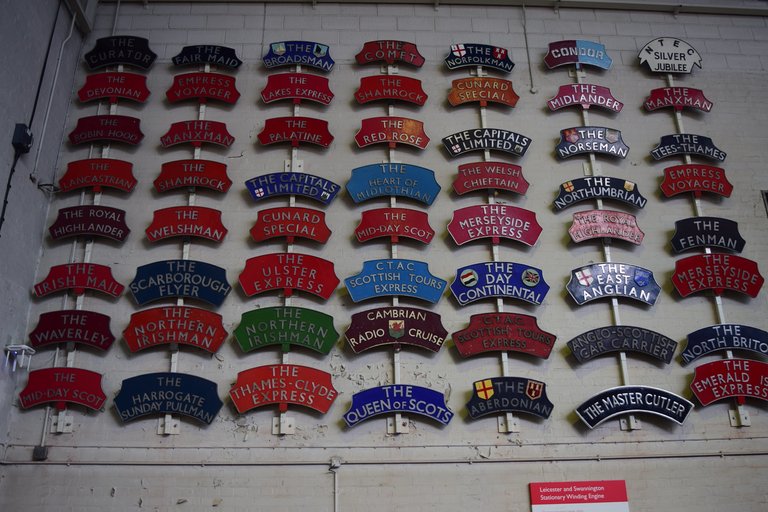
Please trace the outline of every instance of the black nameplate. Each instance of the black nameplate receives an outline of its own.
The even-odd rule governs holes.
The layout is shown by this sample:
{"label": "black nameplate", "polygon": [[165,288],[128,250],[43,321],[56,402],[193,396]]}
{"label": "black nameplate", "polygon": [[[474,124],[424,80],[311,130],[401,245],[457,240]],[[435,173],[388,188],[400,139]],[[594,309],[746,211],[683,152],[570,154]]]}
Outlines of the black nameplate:
{"label": "black nameplate", "polygon": [[637,208],[643,208],[648,200],[640,193],[635,183],[621,178],[597,176],[578,178],[562,183],[558,191],[558,195],[554,202],[555,210],[560,211],[575,203],[586,200],[599,199],[612,199]]}
{"label": "black nameplate", "polygon": [[486,415],[510,412],[523,412],[547,419],[551,414],[553,405],[546,395],[546,384],[540,381],[519,377],[496,377],[473,382],[473,394],[466,406],[471,418],[475,419]]}
{"label": "black nameplate", "polygon": [[671,240],[672,245],[676,253],[680,253],[692,249],[710,247],[715,247],[741,253],[746,242],[740,235],[737,222],[722,218],[714,217],[693,217],[675,221],[676,230]]}
{"label": "black nameplate", "polygon": [[584,332],[567,342],[569,348],[576,359],[581,363],[586,362],[603,354],[617,352],[633,352],[642,353],[669,364],[673,357],[677,347],[677,342],[657,332],[644,328],[632,326],[606,326]]}
{"label": "black nameplate", "polygon": [[141,37],[124,35],[99,38],[92,50],[85,54],[85,60],[89,70],[94,70],[112,66],[125,65],[136,67],[145,70],[149,68],[158,56],[149,48],[147,39]]}
{"label": "black nameplate", "polygon": [[686,365],[700,357],[713,353],[726,350],[743,350],[768,356],[768,332],[751,326],[736,324],[719,324],[700,329],[687,335],[687,344],[681,355],[681,364]]}
{"label": "black nameplate", "polygon": [[600,154],[622,158],[627,158],[629,147],[624,143],[620,130],[595,126],[582,126],[561,130],[560,140],[556,147],[556,155],[561,159],[580,154]]}
{"label": "black nameplate", "polygon": [[661,137],[659,145],[651,151],[651,156],[656,160],[678,155],[697,155],[717,161],[725,161],[727,154],[715,146],[711,138],[699,135],[689,134],[672,134]]}
{"label": "black nameplate", "polygon": [[645,412],[667,418],[679,424],[683,423],[693,407],[693,403],[680,396],[662,389],[646,386],[621,386],[607,389],[592,397],[577,407],[576,413],[590,429],[615,416],[624,414]]}
{"label": "black nameplate", "polygon": [[227,47],[215,45],[193,45],[191,46],[185,46],[180,53],[173,57],[172,61],[175,66],[196,65],[203,65],[208,64],[231,69],[237,69],[243,62],[237,57],[234,49]]}

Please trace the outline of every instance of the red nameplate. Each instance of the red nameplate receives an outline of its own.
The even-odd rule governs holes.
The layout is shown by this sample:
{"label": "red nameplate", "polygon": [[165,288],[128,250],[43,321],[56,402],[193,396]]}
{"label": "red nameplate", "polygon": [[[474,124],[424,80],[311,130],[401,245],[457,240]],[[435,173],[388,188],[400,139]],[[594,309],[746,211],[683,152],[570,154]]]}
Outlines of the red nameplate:
{"label": "red nameplate", "polygon": [[413,119],[390,116],[363,119],[360,129],[355,136],[355,141],[360,148],[379,143],[388,143],[391,149],[398,143],[410,145],[421,149],[425,149],[430,140],[424,132],[422,122]]}
{"label": "red nameplate", "polygon": [[37,297],[42,297],[66,289],[72,289],[76,295],[82,294],[86,288],[101,292],[116,298],[123,293],[124,286],[114,280],[109,266],[91,263],[70,263],[51,267],[48,276],[42,281],[34,286],[34,292]]}
{"label": "red nameplate", "polygon": [[311,255],[296,253],[272,253],[251,258],[246,261],[245,267],[238,280],[247,297],[273,290],[284,290],[285,296],[291,296],[294,289],[304,291],[321,297],[327,300],[339,284],[339,280],[335,274],[333,262]]}
{"label": "red nameplate", "polygon": [[70,162],[64,175],[59,181],[59,187],[62,192],[83,188],[93,187],[95,192],[100,192],[102,187],[114,188],[126,192],[132,191],[137,182],[132,173],[132,164],[121,160],[96,158],[98,159],[87,159]]}
{"label": "red nameplate", "polygon": [[115,340],[111,332],[110,325],[110,317],[100,313],[83,310],[61,310],[41,314],[36,327],[29,335],[31,347],[37,348],[59,343],[76,343],[86,345],[101,350],[107,350]]}
{"label": "red nameplate", "polygon": [[326,243],[331,233],[325,221],[325,212],[318,210],[301,207],[278,207],[259,211],[256,222],[250,231],[252,238],[257,242],[261,242],[271,238],[286,237],[288,242],[292,244],[295,237],[306,238],[321,243]]}
{"label": "red nameplate", "polygon": [[98,115],[79,118],[76,127],[69,135],[70,142],[75,145],[80,144],[104,141],[117,142],[122,142],[133,145],[139,144],[144,136],[140,129],[140,119],[133,117],[118,115]]}
{"label": "red nameplate", "polygon": [[144,349],[161,345],[178,344],[192,346],[211,353],[216,353],[226,338],[227,334],[222,324],[222,318],[219,314],[198,308],[186,306],[165,306],[145,310],[132,314],[129,324],[123,332],[123,336],[131,352],[137,352]]}
{"label": "red nameplate", "polygon": [[85,369],[58,367],[30,371],[27,386],[22,390],[19,396],[19,405],[25,409],[44,403],[55,403],[58,410],[66,409],[65,403],[75,403],[94,410],[100,410],[107,398],[101,387],[102,375]]}
{"label": "red nameplate", "polygon": [[532,246],[536,243],[542,230],[537,221],[535,212],[509,205],[492,204],[494,205],[475,205],[455,210],[452,219],[448,225],[448,230],[457,245],[462,245],[468,242],[482,238],[492,238],[493,244],[498,244],[500,238],[504,238],[519,241],[527,245]]}
{"label": "red nameplate", "polygon": [[575,243],[597,238],[613,238],[623,240],[637,245],[641,244],[645,233],[638,227],[635,215],[623,212],[610,210],[589,210],[573,214],[573,223],[568,231],[571,238]]}
{"label": "red nameplate", "polygon": [[745,397],[750,397],[768,401],[768,363],[756,360],[740,359],[727,359],[710,362],[696,367],[690,387],[697,399],[705,406],[722,399],[736,397],[740,405],[745,402]]}
{"label": "red nameplate", "polygon": [[59,209],[56,221],[48,228],[52,239],[57,240],[70,237],[83,236],[94,237],[98,236],[122,242],[128,235],[130,231],[125,222],[125,211],[113,207],[90,205],[83,205]]}
{"label": "red nameplate", "polygon": [[398,243],[400,237],[410,238],[426,244],[430,243],[435,233],[428,223],[428,214],[422,211],[403,208],[382,208],[363,211],[361,221],[355,230],[356,239],[362,243],[376,238],[389,236],[392,243]]}
{"label": "red nameplate", "polygon": [[316,102],[325,105],[329,105],[334,96],[329,87],[329,79],[323,76],[306,73],[278,73],[268,75],[266,87],[261,92],[262,101],[268,104],[279,100],[291,99],[297,104],[304,100]]}
{"label": "red nameplate", "polygon": [[724,169],[707,165],[693,164],[685,164],[664,168],[664,178],[660,187],[666,197],[671,197],[686,192],[692,192],[699,198],[702,192],[709,192],[729,198],[734,187],[727,179]]}
{"label": "red nameplate", "polygon": [[460,165],[457,169],[459,173],[453,184],[454,191],[459,195],[478,190],[497,189],[522,194],[526,194],[529,184],[522,175],[522,170],[520,166],[503,162],[478,162]]}
{"label": "red nameplate", "polygon": [[119,98],[136,101],[142,103],[146,101],[150,93],[146,85],[146,75],[133,73],[117,72],[105,72],[103,73],[94,73],[86,76],[86,81],[82,88],[78,91],[78,97],[81,102],[86,102],[108,98],[111,103],[115,103]]}
{"label": "red nameplate", "polygon": [[755,298],[763,284],[764,280],[760,273],[756,262],[736,255],[712,253],[691,256],[676,261],[672,281],[675,287],[682,297],[686,297],[693,293],[710,289],[718,296],[726,289],[744,293]]}
{"label": "red nameplate", "polygon": [[279,411],[286,412],[289,404],[301,405],[317,411],[323,414],[327,412],[337,396],[337,392],[333,386],[330,373],[305,366],[286,364],[278,364],[252,368],[238,373],[236,382],[229,394],[238,412],[242,413],[255,408],[273,404],[279,404]]}
{"label": "red nameplate", "polygon": [[334,138],[328,130],[328,125],[327,121],[313,118],[293,116],[266,119],[264,128],[257,136],[261,144],[266,145],[283,142],[290,142],[292,146],[298,147],[300,143],[311,143],[324,147],[328,147]]}
{"label": "red nameplate", "polygon": [[227,233],[227,229],[222,224],[220,210],[197,206],[179,206],[161,209],[154,212],[153,221],[146,230],[147,238],[151,243],[173,237],[197,237],[206,239],[216,242],[221,242]]}
{"label": "red nameplate", "polygon": [[160,193],[180,188],[193,187],[200,187],[220,192],[227,192],[233,182],[227,177],[227,165],[218,162],[207,160],[186,159],[163,163],[161,167],[161,173],[154,181],[154,187]]}
{"label": "red nameplate", "polygon": [[377,40],[364,43],[363,49],[355,56],[357,63],[361,65],[374,62],[385,62],[388,64],[393,64],[397,62],[401,62],[412,65],[417,67],[421,67],[425,61],[424,57],[420,54],[415,44],[396,40]]}
{"label": "red nameplate", "polygon": [[373,75],[375,76],[362,77],[360,81],[360,86],[354,95],[358,103],[363,104],[378,100],[399,100],[419,105],[424,105],[427,99],[427,95],[423,90],[420,80],[408,77],[395,75]]}
{"label": "red nameplate", "polygon": [[202,120],[193,120],[173,123],[167,133],[161,137],[161,146],[168,147],[184,143],[190,143],[197,148],[203,143],[210,143],[226,147],[231,146],[235,139],[227,130],[226,124],[222,122]]}
{"label": "red nameplate", "polygon": [[591,84],[569,84],[560,86],[557,95],[548,101],[547,104],[551,111],[555,111],[567,107],[574,105],[580,105],[583,109],[587,110],[592,106],[598,106],[615,112],[619,112],[623,109],[623,104],[614,98],[609,88]]}
{"label": "red nameplate", "polygon": [[482,313],[471,316],[469,326],[465,329],[452,334],[453,340],[460,354],[464,358],[487,352],[511,351],[527,354],[544,359],[548,358],[555,344],[556,336],[540,329],[535,316],[513,313]]}
{"label": "red nameplate", "polygon": [[705,98],[702,90],[685,87],[667,87],[652,90],[650,96],[646,99],[644,104],[647,111],[652,111],[666,107],[672,107],[677,111],[681,111],[686,107],[695,109],[706,112],[711,111],[713,104]]}
{"label": "red nameplate", "polygon": [[198,99],[202,104],[209,100],[215,100],[230,104],[236,103],[240,95],[235,86],[235,78],[228,75],[216,73],[194,72],[174,76],[173,84],[165,94],[170,103],[191,99]]}
{"label": "red nameplate", "polygon": [[488,102],[492,102],[514,107],[519,99],[513,88],[512,82],[504,79],[487,77],[472,77],[452,80],[452,87],[449,93],[448,98],[449,103],[453,106],[461,105],[466,103],[479,102],[481,107],[487,106]]}

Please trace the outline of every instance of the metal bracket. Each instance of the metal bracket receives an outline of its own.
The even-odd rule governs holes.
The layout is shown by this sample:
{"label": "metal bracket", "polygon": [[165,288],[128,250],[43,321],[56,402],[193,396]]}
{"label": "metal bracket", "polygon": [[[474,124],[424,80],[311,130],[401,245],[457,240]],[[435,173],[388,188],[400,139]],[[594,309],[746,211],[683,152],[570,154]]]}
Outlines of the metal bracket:
{"label": "metal bracket", "polygon": [[738,404],[737,409],[730,409],[729,412],[730,425],[735,428],[746,427],[751,426],[751,420],[749,415],[746,409],[742,406]]}
{"label": "metal bracket", "polygon": [[642,425],[640,421],[633,415],[627,415],[629,416],[620,418],[620,427],[622,431],[642,430]]}
{"label": "metal bracket", "polygon": [[406,416],[401,415],[403,414],[398,413],[393,416],[387,416],[387,434],[404,434],[409,433],[409,422]]}
{"label": "metal bracket", "polygon": [[385,64],[387,65],[382,65],[380,68],[380,72],[385,75],[397,75],[399,72],[399,67],[395,64]]}
{"label": "metal bracket", "polygon": [[66,410],[62,410],[53,416],[51,421],[50,432],[56,434],[69,433],[73,433],[73,417],[68,414]]}
{"label": "metal bracket", "polygon": [[158,419],[157,435],[176,435],[180,434],[180,421],[172,415],[166,414],[165,416]]}
{"label": "metal bracket", "polygon": [[272,435],[288,435],[295,434],[295,422],[293,417],[290,417],[283,413],[282,412],[279,416],[273,417],[272,428]]}
{"label": "metal bracket", "polygon": [[285,159],[284,162],[284,172],[303,172],[303,160],[293,160]]}
{"label": "metal bracket", "polygon": [[569,76],[572,78],[577,79],[586,78],[586,72],[582,69],[573,69],[569,70]]}
{"label": "metal bracket", "polygon": [[498,433],[519,433],[520,431],[518,422],[516,417],[511,413],[507,413],[498,416],[497,419]]}

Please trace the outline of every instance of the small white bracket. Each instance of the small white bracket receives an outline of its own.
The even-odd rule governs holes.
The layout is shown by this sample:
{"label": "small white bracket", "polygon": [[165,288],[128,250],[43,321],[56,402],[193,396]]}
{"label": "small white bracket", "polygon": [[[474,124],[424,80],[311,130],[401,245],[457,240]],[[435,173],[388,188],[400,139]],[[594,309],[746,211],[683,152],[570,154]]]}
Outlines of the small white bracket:
{"label": "small white bracket", "polygon": [[620,426],[621,430],[625,431],[642,430],[642,424],[635,416],[630,414],[628,416],[620,418],[619,423],[620,421]]}
{"label": "small white bracket", "polygon": [[730,409],[729,412],[730,425],[735,428],[746,427],[751,426],[751,420],[749,415],[745,407],[741,405],[737,405],[737,409]]}
{"label": "small white bracket", "polygon": [[505,413],[497,417],[497,424],[499,433],[520,433],[519,425],[516,417],[511,413]]}
{"label": "small white bracket", "polygon": [[59,411],[53,416],[51,421],[50,432],[56,434],[69,433],[73,433],[73,419],[72,415],[68,414],[66,410]]}
{"label": "small white bracket", "polygon": [[387,416],[387,434],[404,434],[409,433],[409,422],[407,417],[399,413],[398,413],[393,416]]}
{"label": "small white bracket", "polygon": [[284,162],[284,172],[303,172],[303,160],[293,160],[285,159]]}
{"label": "small white bracket", "polygon": [[293,417],[288,417],[285,413],[281,413],[279,416],[273,417],[272,430],[272,435],[290,435],[295,434],[295,422]]}
{"label": "small white bracket", "polygon": [[383,65],[380,67],[380,71],[382,74],[389,75],[396,75],[399,73],[399,69],[397,65],[395,64],[386,64],[388,65]]}
{"label": "small white bracket", "polygon": [[31,356],[36,353],[35,349],[26,345],[13,344],[5,347],[6,356],[5,359],[5,367],[7,367],[12,356],[13,359],[12,364],[12,371],[15,372],[17,365],[17,360],[20,367],[23,369],[26,358],[27,364],[27,370],[29,371],[31,363]]}
{"label": "small white bracket", "polygon": [[158,419],[157,435],[176,435],[180,434],[180,421],[171,414],[167,414]]}
{"label": "small white bracket", "polygon": [[571,78],[578,79],[586,78],[586,72],[582,69],[572,69],[568,71]]}

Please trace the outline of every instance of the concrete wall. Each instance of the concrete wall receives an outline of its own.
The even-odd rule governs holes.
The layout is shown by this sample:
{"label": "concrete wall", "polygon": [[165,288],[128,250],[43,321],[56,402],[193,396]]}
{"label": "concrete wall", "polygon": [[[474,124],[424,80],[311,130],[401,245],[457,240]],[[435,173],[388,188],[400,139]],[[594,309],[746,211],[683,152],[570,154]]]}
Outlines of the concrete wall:
{"label": "concrete wall", "polygon": [[[247,235],[260,207],[245,193],[244,180],[283,168],[289,147],[259,145],[256,138],[267,118],[291,115],[290,104],[264,105],[258,97],[268,75],[260,61],[270,42],[297,39],[327,43],[337,64],[328,77],[336,98],[328,108],[302,103],[301,114],[327,120],[336,141],[326,150],[299,148],[305,171],[346,185],[351,169],[387,159],[385,147],[356,148],[353,138],[364,118],[387,115],[384,105],[357,105],[353,97],[361,77],[378,73],[377,66],[357,66],[353,57],[367,40],[396,39],[414,42],[428,61],[419,71],[402,66],[400,73],[420,79],[430,99],[423,108],[396,104],[395,114],[422,120],[432,142],[424,152],[397,147],[396,159],[434,170],[443,192],[427,212],[437,235],[429,247],[405,242],[398,247],[398,257],[426,261],[432,273],[451,282],[458,266],[491,259],[490,244],[475,243],[456,248],[445,229],[455,208],[486,202],[482,195],[456,196],[450,189],[459,164],[480,160],[480,154],[448,159],[439,139],[462,129],[480,126],[477,107],[452,108],[446,100],[451,80],[468,76],[466,71],[446,71],[443,60],[452,42],[477,42],[507,47],[516,66],[510,77],[520,98],[516,108],[489,107],[487,125],[520,132],[534,139],[529,153],[518,161],[499,153],[494,158],[519,164],[531,186],[526,196],[500,195],[497,200],[535,211],[544,230],[535,248],[505,241],[500,248],[501,259],[538,265],[552,289],[541,307],[507,300],[505,310],[535,315],[541,328],[557,335],[555,350],[547,361],[510,354],[510,374],[545,381],[555,410],[547,421],[520,414],[518,434],[499,434],[493,416],[471,422],[464,411],[473,381],[501,375],[500,359],[494,354],[462,360],[450,340],[435,356],[408,349],[401,354],[402,381],[444,391],[456,418],[446,427],[412,416],[408,435],[387,435],[384,419],[374,419],[347,430],[341,419],[355,392],[393,381],[392,352],[372,351],[355,356],[342,338],[327,357],[295,350],[285,360],[329,371],[340,395],[326,416],[291,407],[297,434],[279,437],[270,433],[275,410],[263,407],[238,416],[229,401],[207,428],[182,419],[180,435],[158,437],[155,417],[122,425],[110,403],[125,378],[169,369],[168,351],[152,350],[131,354],[121,339],[106,353],[78,350],[73,365],[102,373],[108,403],[103,413],[72,409],[74,433],[48,436],[48,463],[27,466],[43,428],[44,409],[10,409],[10,431],[0,486],[2,506],[26,510],[159,509],[292,510],[305,507],[332,510],[334,482],[326,467],[332,457],[340,457],[338,504],[342,510],[409,508],[458,510],[479,504],[490,510],[529,511],[528,482],[625,478],[632,510],[764,510],[768,501],[764,490],[768,428],[764,402],[747,400],[752,427],[731,428],[727,401],[695,409],[682,427],[653,416],[639,416],[644,428],[626,433],[615,420],[588,431],[573,412],[577,405],[606,388],[622,385],[618,358],[604,357],[579,366],[564,344],[577,334],[613,322],[610,303],[600,300],[577,308],[564,290],[572,268],[605,259],[599,244],[572,245],[567,236],[572,210],[555,213],[550,205],[561,182],[583,175],[581,157],[558,161],[553,152],[561,129],[582,124],[578,111],[549,112],[545,102],[572,79],[565,68],[549,71],[542,63],[549,41],[583,39],[604,43],[615,64],[609,72],[587,70],[585,81],[609,87],[626,108],[618,115],[590,110],[590,124],[619,128],[631,149],[627,160],[599,159],[602,174],[635,180],[649,205],[635,214],[646,236],[642,246],[612,245],[612,259],[651,268],[663,290],[654,308],[621,301],[621,323],[654,329],[682,343],[689,332],[718,321],[712,298],[703,293],[681,300],[670,280],[676,257],[668,244],[676,220],[694,215],[690,198],[664,199],[658,188],[664,169],[680,160],[655,161],[648,155],[661,136],[677,131],[671,111],[646,112],[641,104],[651,90],[667,84],[638,65],[637,50],[656,36],[678,36],[700,51],[704,66],[676,83],[702,89],[715,106],[710,114],[683,113],[685,131],[707,136],[729,154],[724,166],[735,191],[729,199],[702,198],[703,214],[735,219],[747,243],[743,256],[768,269],[766,215],[759,192],[768,188],[764,164],[768,30],[764,18],[615,11],[527,9],[529,64],[521,8],[401,5],[129,3],[121,7],[117,33],[147,37],[159,58],[147,76],[152,96],[145,106],[120,103],[118,113],[140,117],[145,139],[136,149],[113,145],[109,156],[132,161],[139,184],[129,196],[105,191],[100,203],[126,210],[132,233],[123,245],[96,241],[90,261],[110,265],[118,282],[129,284],[140,265],[181,256],[180,243],[148,244],[143,233],[156,209],[186,203],[185,192],[158,195],[151,186],[163,162],[192,157],[189,147],[160,148],[159,140],[172,122],[193,119],[198,112],[194,104],[169,105],[163,95],[178,72],[169,61],[185,44],[213,43],[233,47],[245,62],[236,75],[241,98],[233,108],[210,103],[205,118],[225,122],[237,141],[228,149],[203,148],[203,157],[225,162],[234,185],[224,197],[200,191],[196,204],[220,209],[229,234],[221,245],[193,242],[189,257],[223,266],[234,289],[219,311],[230,333],[244,311],[284,303],[276,293],[247,297],[235,283],[248,257],[285,250],[283,241],[254,244]],[[359,273],[363,261],[390,257],[388,243],[357,244],[353,237],[362,211],[389,204],[384,200],[357,205],[343,193],[324,210],[334,235],[326,246],[298,242],[295,250],[331,260],[340,279]],[[241,370],[282,360],[277,349],[244,354],[229,339],[215,357],[182,348],[177,369],[215,381],[223,398]],[[629,355],[629,382],[659,387],[690,398],[691,368]],[[344,332],[353,313],[391,304],[387,299],[355,304],[341,286],[327,302],[298,293],[292,304],[332,314],[338,332]],[[765,289],[754,300],[727,292],[723,299],[726,321],[767,329]],[[493,311],[494,302],[482,301],[461,308],[447,293],[436,306],[403,299],[401,303],[437,311],[449,333],[465,328],[471,314]],[[137,307],[127,294],[115,301],[87,293],[83,306],[112,316],[112,332],[119,336]],[[51,266],[67,260],[72,246],[46,238],[38,275],[23,286],[42,280]],[[114,4],[100,6],[96,31],[88,37],[83,52],[111,31]],[[62,297],[33,300],[27,333],[40,313],[63,308]],[[57,172],[60,177],[67,162],[87,157],[89,149],[62,143]],[[72,101],[66,134],[80,117],[95,114],[95,106]],[[59,208],[79,204],[80,195],[59,195],[45,225],[51,225]],[[43,492],[17,492],[20,483],[36,478],[45,484]],[[54,353],[47,351],[34,359],[34,368],[50,367]],[[61,95],[72,100],[86,75],[79,64],[73,90]],[[287,206],[287,200],[275,199],[269,206]],[[421,208],[402,199],[397,205]]]}

